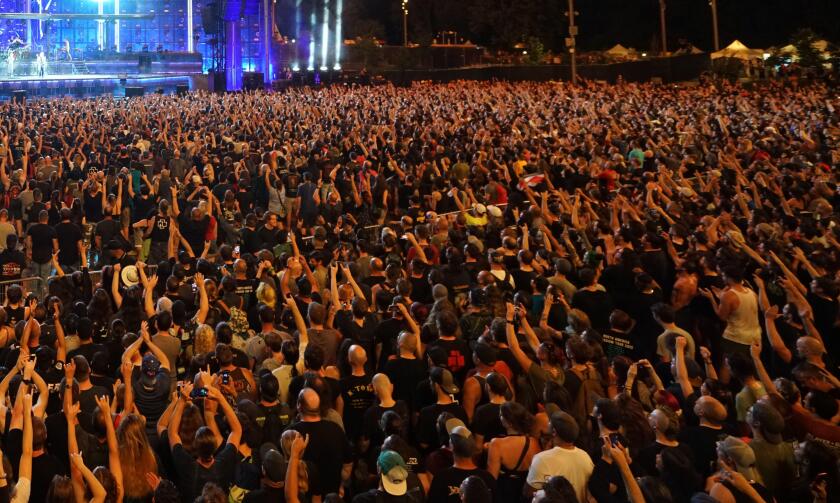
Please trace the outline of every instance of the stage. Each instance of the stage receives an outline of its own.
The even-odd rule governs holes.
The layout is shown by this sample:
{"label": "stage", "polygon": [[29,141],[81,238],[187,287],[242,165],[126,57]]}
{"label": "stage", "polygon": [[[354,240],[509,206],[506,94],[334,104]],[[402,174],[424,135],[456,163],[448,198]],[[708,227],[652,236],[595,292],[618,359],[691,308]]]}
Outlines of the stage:
{"label": "stage", "polygon": [[14,91],[25,90],[29,98],[58,97],[66,96],[79,97],[92,97],[105,95],[121,97],[125,95],[125,87],[142,87],[145,94],[162,91],[166,93],[174,92],[178,86],[186,85],[190,89],[201,88],[202,63],[201,55],[196,53],[159,53],[141,52],[137,53],[103,53],[94,58],[69,61],[47,61],[45,75],[39,77],[37,65],[30,59],[20,61],[13,66],[14,73],[10,74],[8,62],[0,62],[0,99],[9,99]]}
{"label": "stage", "polygon": [[135,74],[131,75],[119,74],[69,74],[37,76],[18,76],[14,77],[0,76],[0,100],[10,99],[14,91],[25,90],[29,99],[50,98],[69,96],[77,98],[107,96],[124,97],[126,87],[139,87],[143,89],[144,94],[151,94],[155,92],[174,93],[179,86],[185,86],[189,89],[206,88],[206,78],[200,74]]}

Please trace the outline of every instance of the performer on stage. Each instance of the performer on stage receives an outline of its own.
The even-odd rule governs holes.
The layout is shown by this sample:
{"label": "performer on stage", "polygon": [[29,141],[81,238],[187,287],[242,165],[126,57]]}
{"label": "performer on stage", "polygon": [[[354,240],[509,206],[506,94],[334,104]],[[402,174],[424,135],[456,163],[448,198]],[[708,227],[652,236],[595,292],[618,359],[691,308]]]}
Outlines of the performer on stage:
{"label": "performer on stage", "polygon": [[68,39],[65,39],[64,44],[64,48],[65,52],[67,55],[67,59],[68,61],[72,61],[73,59],[70,46],[70,43]]}
{"label": "performer on stage", "polygon": [[15,55],[15,51],[13,50],[9,50],[7,61],[7,64],[9,72],[9,77],[14,76]]}
{"label": "performer on stage", "polygon": [[43,51],[38,54],[36,58],[36,66],[38,71],[38,75],[41,77],[45,76],[47,64],[47,57]]}

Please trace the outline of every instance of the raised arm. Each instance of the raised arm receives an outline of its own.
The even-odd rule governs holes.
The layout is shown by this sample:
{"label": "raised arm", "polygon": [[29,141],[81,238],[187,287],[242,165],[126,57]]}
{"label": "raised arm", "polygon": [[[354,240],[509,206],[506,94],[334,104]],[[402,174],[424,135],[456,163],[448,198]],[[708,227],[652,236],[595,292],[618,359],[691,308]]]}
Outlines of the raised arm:
{"label": "raised arm", "polygon": [[308,334],[304,320],[295,301],[291,296],[286,296],[285,301],[286,305],[292,312],[296,327],[299,332],[299,349],[300,357],[298,361],[295,365],[298,372],[302,374],[304,372],[305,368],[303,361],[303,356],[305,349],[308,344]]}
{"label": "raised arm", "polygon": [[109,469],[114,477],[116,482],[117,490],[117,503],[121,503],[123,499],[124,495],[123,474],[119,454],[119,448],[117,438],[115,432],[113,418],[111,411],[110,405],[106,396],[95,398],[106,427],[106,437],[109,453]]}
{"label": "raised arm", "polygon": [[147,283],[144,287],[144,307],[147,317],[151,318],[155,313],[155,308],[153,300],[153,291],[157,284],[158,278],[156,274],[149,278]]}
{"label": "raised arm", "polygon": [[408,310],[403,303],[399,303],[397,306],[409,327],[412,333],[415,337],[416,342],[415,353],[418,358],[422,358],[424,353],[424,345],[421,340],[421,331],[419,326],[410,314]]}
{"label": "raised arm", "polygon": [[675,353],[677,373],[677,379],[681,389],[684,398],[688,398],[693,392],[693,388],[690,381],[687,370],[685,348],[686,350],[687,340],[683,335],[676,338],[676,349]]}
{"label": "raised arm", "polygon": [[522,368],[526,373],[533,363],[533,361],[521,350],[514,328],[514,321],[515,309],[512,303],[506,303],[506,333],[507,343],[512,353],[519,364]]}
{"label": "raised arm", "polygon": [[119,286],[121,265],[116,263],[113,267],[113,272],[111,286],[111,293],[117,308],[121,307],[122,302],[123,298],[119,290]]}
{"label": "raised arm", "polygon": [[168,358],[164,352],[152,341],[148,331],[148,322],[144,320],[141,324],[141,335],[147,346],[150,350],[160,362],[160,368],[165,371],[169,371],[170,367]]}
{"label": "raised arm", "polygon": [[302,455],[309,441],[309,437],[307,434],[305,437],[298,433],[292,443],[290,451],[290,457],[285,478],[284,491],[285,499],[287,503],[300,503],[299,494],[299,466],[302,461]]}

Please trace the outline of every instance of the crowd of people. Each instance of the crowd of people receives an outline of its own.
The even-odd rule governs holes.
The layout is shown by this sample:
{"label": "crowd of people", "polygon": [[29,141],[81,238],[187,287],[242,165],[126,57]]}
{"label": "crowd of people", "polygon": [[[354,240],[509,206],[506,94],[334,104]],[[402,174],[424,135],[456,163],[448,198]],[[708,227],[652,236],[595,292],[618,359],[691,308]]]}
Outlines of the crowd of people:
{"label": "crowd of people", "polygon": [[840,279],[840,99],[833,87],[777,81],[747,89],[727,82],[703,81],[698,85],[473,82],[287,90],[281,93],[159,95],[130,99],[58,100],[0,104],[0,290],[0,398],[0,501],[31,502],[494,502],[840,502],[840,341],[838,291]]}

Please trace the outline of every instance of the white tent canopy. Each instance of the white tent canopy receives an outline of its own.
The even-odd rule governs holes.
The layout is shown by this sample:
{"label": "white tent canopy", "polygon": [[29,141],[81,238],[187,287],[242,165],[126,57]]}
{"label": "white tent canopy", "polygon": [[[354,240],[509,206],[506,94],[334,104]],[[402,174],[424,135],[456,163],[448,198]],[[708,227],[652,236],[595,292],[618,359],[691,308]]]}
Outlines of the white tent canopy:
{"label": "white tent canopy", "polygon": [[617,57],[624,57],[630,55],[631,51],[620,44],[616,44],[615,46],[606,51],[606,55]]}
{"label": "white tent canopy", "polygon": [[747,60],[754,59],[761,59],[763,51],[759,49],[750,49],[738,40],[734,40],[729,46],[719,51],[715,52],[711,54],[712,59],[723,58],[734,58]]}

